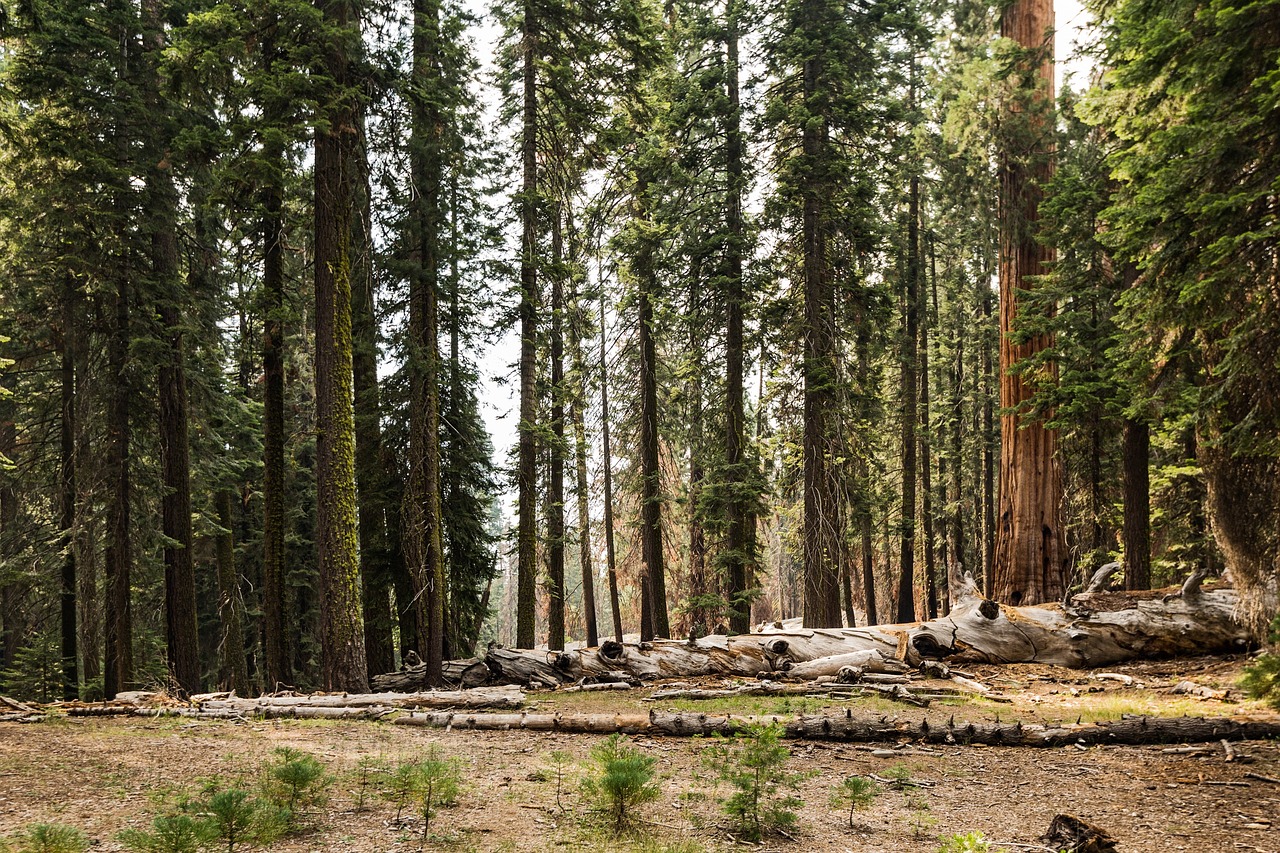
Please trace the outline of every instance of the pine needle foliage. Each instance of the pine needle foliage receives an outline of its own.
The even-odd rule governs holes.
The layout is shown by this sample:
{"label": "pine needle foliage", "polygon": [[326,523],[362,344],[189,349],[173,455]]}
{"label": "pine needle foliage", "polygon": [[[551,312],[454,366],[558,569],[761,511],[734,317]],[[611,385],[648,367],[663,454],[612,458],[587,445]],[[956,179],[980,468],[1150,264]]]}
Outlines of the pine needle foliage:
{"label": "pine needle foliage", "polygon": [[591,756],[595,771],[583,781],[583,791],[594,804],[596,812],[606,818],[614,834],[620,835],[635,829],[639,823],[638,812],[641,806],[659,799],[660,788],[653,782],[655,759],[645,756],[620,734],[614,734],[592,749]]}
{"label": "pine needle foliage", "polygon": [[724,811],[738,822],[738,834],[748,841],[757,841],[769,834],[787,830],[797,823],[798,817],[794,811],[804,803],[794,792],[805,775],[786,771],[786,764],[790,756],[789,749],[780,742],[784,730],[780,724],[751,724],[731,738],[716,735],[715,742],[705,750],[704,759],[709,767],[716,772],[720,781],[729,783],[735,792],[722,802]]}

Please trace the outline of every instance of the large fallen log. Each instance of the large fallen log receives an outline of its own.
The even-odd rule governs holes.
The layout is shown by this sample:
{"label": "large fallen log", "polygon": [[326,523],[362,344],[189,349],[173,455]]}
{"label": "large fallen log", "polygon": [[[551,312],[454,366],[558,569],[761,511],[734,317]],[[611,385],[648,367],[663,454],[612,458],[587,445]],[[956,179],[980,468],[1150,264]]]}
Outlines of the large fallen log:
{"label": "large fallen log", "polygon": [[[411,666],[407,666],[396,672],[374,675],[371,679],[371,686],[375,691],[412,692],[430,689],[427,679],[427,666],[423,663]],[[465,689],[478,687],[484,684],[490,677],[490,670],[483,660],[474,658],[459,660],[447,661],[442,664],[442,675],[445,684]]]}
{"label": "large fallen log", "polygon": [[620,733],[677,736],[729,735],[755,723],[780,723],[788,738],[852,742],[915,742],[958,745],[975,744],[1032,747],[1110,744],[1135,745],[1269,739],[1280,736],[1280,716],[1249,718],[1136,717],[1114,721],[1062,726],[1025,725],[1018,723],[915,722],[855,717],[852,712],[786,716],[721,715],[690,712],[653,712],[646,714],[476,714],[430,711],[396,717],[393,724],[447,729],[555,731],[569,733]]}
{"label": "large fallen log", "polygon": [[756,677],[762,674],[786,672],[805,679],[838,672],[850,659],[884,660],[886,669],[941,659],[990,663],[1035,662],[1081,668],[1104,666],[1126,660],[1241,650],[1251,642],[1250,633],[1236,617],[1236,594],[1232,589],[1215,589],[1190,597],[1150,592],[1080,594],[1066,608],[1058,604],[1014,608],[972,595],[960,600],[948,616],[922,623],[854,628],[776,630],[732,636],[714,635],[690,641],[665,640],[622,644],[609,640],[597,647],[563,652],[492,647],[485,659],[496,680],[551,687],[620,670],[642,680],[719,675]]}

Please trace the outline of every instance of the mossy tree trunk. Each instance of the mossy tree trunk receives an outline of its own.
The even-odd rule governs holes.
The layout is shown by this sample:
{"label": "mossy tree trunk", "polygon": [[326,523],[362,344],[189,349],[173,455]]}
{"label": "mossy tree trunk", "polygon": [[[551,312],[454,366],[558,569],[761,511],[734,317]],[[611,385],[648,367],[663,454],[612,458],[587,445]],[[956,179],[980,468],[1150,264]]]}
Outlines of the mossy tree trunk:
{"label": "mossy tree trunk", "polygon": [[321,10],[332,32],[325,48],[325,63],[332,87],[323,125],[317,128],[315,146],[315,315],[317,552],[320,586],[321,681],[325,690],[362,691],[368,683],[361,612],[356,500],[351,308],[352,247],[351,242],[355,195],[355,157],[358,147],[356,92],[351,83],[350,41],[358,42],[359,20],[356,8],[349,0],[323,0]]}

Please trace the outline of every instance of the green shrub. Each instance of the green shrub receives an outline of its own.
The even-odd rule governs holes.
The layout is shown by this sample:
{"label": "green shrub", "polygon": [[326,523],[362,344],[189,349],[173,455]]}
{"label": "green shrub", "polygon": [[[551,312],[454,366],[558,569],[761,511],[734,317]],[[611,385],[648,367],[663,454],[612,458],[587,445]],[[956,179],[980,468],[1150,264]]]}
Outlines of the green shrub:
{"label": "green shrub", "polygon": [[607,818],[615,835],[634,829],[638,821],[637,813],[640,807],[659,798],[660,790],[653,781],[655,760],[640,754],[621,734],[613,734],[591,750],[591,755],[596,771],[582,782],[583,791],[595,804],[595,810]]}
{"label": "green shrub", "polygon": [[237,847],[266,845],[285,834],[289,824],[289,815],[284,810],[253,796],[243,788],[234,787],[207,792],[207,799],[197,805],[199,817],[207,827],[208,837],[229,853],[235,853]]}
{"label": "green shrub", "polygon": [[431,820],[440,806],[455,804],[461,789],[461,762],[455,757],[444,758],[440,756],[437,748],[433,746],[429,751],[427,758],[416,764],[416,783],[413,788],[414,798],[417,810],[423,821],[422,837],[424,841],[429,831]]}
{"label": "green shrub", "polygon": [[16,839],[16,853],[83,853],[89,848],[89,840],[80,830],[64,824],[56,823],[37,823],[29,826]]}
{"label": "green shrub", "polygon": [[210,827],[206,822],[187,814],[158,815],[153,821],[151,831],[131,829],[122,831],[117,837],[126,849],[140,853],[198,853],[208,841],[212,840]]}
{"label": "green shrub", "polygon": [[[1250,696],[1263,700],[1273,707],[1280,709],[1280,653],[1267,652],[1260,655],[1254,663],[1246,668],[1240,684]],[[1275,647],[1280,647],[1280,616],[1271,625],[1270,641]]]}
{"label": "green shrub", "polygon": [[325,798],[325,791],[332,779],[324,773],[324,767],[316,757],[308,753],[286,747],[274,749],[276,761],[268,767],[266,793],[273,804],[287,813],[291,821],[295,821],[309,809],[320,806]]}
{"label": "green shrub", "polygon": [[874,781],[863,776],[851,775],[843,780],[832,794],[831,801],[832,806],[838,808],[848,807],[848,825],[850,829],[855,828],[854,819],[855,811],[869,806],[879,793],[879,787]]}
{"label": "green shrub", "polygon": [[965,834],[956,834],[944,840],[937,853],[991,853],[992,849],[991,845],[979,831]]}
{"label": "green shrub", "polygon": [[793,827],[798,818],[794,811],[803,803],[794,793],[804,774],[790,773],[785,769],[790,752],[781,742],[784,727],[775,723],[767,725],[751,724],[731,739],[716,735],[716,742],[705,751],[704,759],[721,781],[728,782],[736,791],[722,802],[725,812],[738,821],[740,835],[747,840],[759,841],[765,834]]}

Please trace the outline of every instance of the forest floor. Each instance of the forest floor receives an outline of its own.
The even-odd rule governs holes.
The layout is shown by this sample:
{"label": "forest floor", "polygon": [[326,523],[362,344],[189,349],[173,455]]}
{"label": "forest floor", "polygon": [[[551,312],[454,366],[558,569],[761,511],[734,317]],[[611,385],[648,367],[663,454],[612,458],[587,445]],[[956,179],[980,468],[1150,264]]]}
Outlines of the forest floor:
{"label": "forest floor", "polygon": [[[706,739],[639,736],[631,741],[655,760],[663,796],[643,812],[647,822],[640,836],[613,841],[590,814],[579,784],[599,736],[539,732],[445,731],[367,722],[279,721],[226,722],[170,718],[55,718],[35,724],[0,723],[0,838],[35,822],[56,821],[78,827],[95,840],[94,851],[123,850],[116,835],[127,827],[141,827],[211,779],[251,781],[279,746],[312,752],[333,776],[325,805],[315,808],[305,832],[269,845],[277,851],[397,851],[401,850],[584,851],[607,850],[683,853],[736,847],[718,800],[727,794],[705,762]],[[930,852],[954,834],[976,832],[1010,850],[1030,850],[1056,813],[1071,813],[1111,833],[1123,853],[1250,851],[1280,852],[1280,784],[1247,776],[1280,777],[1280,742],[1235,743],[1236,760],[1228,762],[1222,744],[1208,744],[1198,753],[1168,751],[1169,747],[1077,746],[1049,749],[960,746],[875,745],[790,741],[789,769],[801,772],[799,822],[786,836],[767,838],[756,850]],[[1107,668],[1133,677],[1133,685],[1089,678],[1090,673],[1038,665],[966,668],[1013,702],[963,699],[919,709],[879,699],[760,698],[662,703],[663,708],[784,715],[850,705],[854,714],[917,721],[1017,719],[1045,723],[1116,719],[1125,715],[1230,716],[1265,712],[1234,689],[1244,661],[1238,657],[1145,662]],[[415,820],[395,821],[395,807],[369,794],[360,806],[361,758],[395,762],[421,758],[432,746],[462,762],[464,788],[455,806],[440,811],[424,844]],[[886,788],[849,828],[846,813],[829,803],[842,779],[853,774],[908,778],[922,787]],[[636,711],[650,689],[622,693],[530,694],[537,711]],[[1168,693],[1182,679],[1228,693],[1224,698],[1202,699]],[[559,795],[548,754],[558,749],[573,756]]]}

